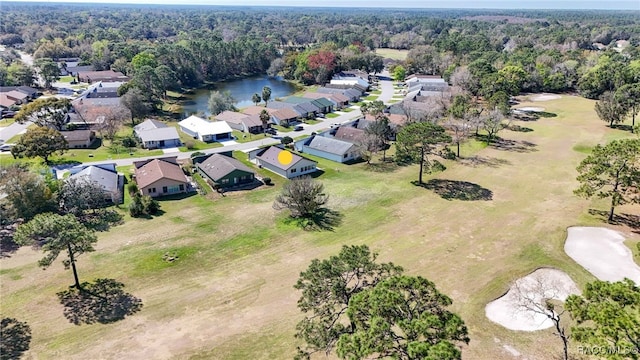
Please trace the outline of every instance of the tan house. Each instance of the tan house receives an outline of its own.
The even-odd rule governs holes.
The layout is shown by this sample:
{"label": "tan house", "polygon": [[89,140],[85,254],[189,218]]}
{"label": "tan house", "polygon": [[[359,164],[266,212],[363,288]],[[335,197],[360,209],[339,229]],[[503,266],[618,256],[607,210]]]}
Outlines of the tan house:
{"label": "tan house", "polygon": [[134,162],[135,174],[135,180],[141,193],[152,197],[156,197],[190,192],[189,182],[181,168],[177,162],[177,156],[163,158]]}
{"label": "tan house", "polygon": [[71,131],[62,131],[61,133],[67,141],[68,145],[68,148],[73,149],[86,148],[90,147],[95,139],[95,132],[90,130],[75,130]]}

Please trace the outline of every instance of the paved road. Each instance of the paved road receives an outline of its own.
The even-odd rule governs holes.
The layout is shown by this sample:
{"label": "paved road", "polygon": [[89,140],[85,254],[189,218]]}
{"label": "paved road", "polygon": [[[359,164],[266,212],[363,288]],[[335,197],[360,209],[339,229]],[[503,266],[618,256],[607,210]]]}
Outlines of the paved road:
{"label": "paved road", "polygon": [[[322,122],[311,125],[303,125],[304,129],[301,131],[283,132],[279,132],[277,137],[264,139],[243,143],[239,143],[230,145],[201,151],[206,154],[216,153],[228,151],[245,151],[268,145],[279,144],[281,137],[285,136],[298,137],[304,135],[310,135],[314,132],[318,132],[329,129],[333,123],[345,123],[357,119],[363,115],[358,108],[350,112],[342,113],[337,118],[325,118]],[[178,159],[188,159],[195,151],[189,152],[177,152],[154,156],[100,161],[85,163],[85,165],[92,165],[108,163],[116,163],[117,166],[125,166],[132,165],[134,161],[138,161],[169,156],[178,156]],[[388,80],[380,81],[380,87],[381,93],[378,99],[386,103],[392,98],[394,91],[392,81]]]}
{"label": "paved road", "polygon": [[22,124],[14,123],[6,127],[1,127],[0,130],[0,139],[4,142],[6,142],[11,138],[18,134],[24,130],[30,125],[31,125],[31,122],[26,122],[28,123]]}

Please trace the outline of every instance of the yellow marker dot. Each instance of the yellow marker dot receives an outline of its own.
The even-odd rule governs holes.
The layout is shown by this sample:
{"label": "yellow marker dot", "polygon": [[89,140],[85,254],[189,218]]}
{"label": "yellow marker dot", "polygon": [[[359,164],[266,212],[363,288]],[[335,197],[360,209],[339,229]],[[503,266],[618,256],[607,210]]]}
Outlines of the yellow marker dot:
{"label": "yellow marker dot", "polygon": [[288,165],[292,162],[293,158],[293,157],[292,153],[286,150],[282,150],[278,155],[278,161],[283,165]]}

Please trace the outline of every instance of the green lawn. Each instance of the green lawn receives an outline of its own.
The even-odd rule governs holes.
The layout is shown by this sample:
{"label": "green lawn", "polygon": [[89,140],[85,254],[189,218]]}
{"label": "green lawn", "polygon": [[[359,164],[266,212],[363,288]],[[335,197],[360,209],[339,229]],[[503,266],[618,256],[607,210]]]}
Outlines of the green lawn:
{"label": "green lawn", "polygon": [[[310,156],[322,171],[318,176],[330,198],[327,206],[341,214],[341,223],[331,231],[303,231],[287,220],[285,215],[271,207],[286,180],[264,169],[255,169],[258,174],[272,178],[275,186],[263,186],[251,191],[161,200],[163,215],[149,219],[132,219],[125,214],[125,223],[99,235],[96,251],[78,256],[77,263],[81,281],[102,277],[114,278],[126,285],[124,290],[143,300],[144,306],[139,313],[112,324],[71,325],[64,317],[55,293],[72,284],[72,276],[58,261],[44,272],[34,263],[41,257],[28,247],[3,260],[0,285],[3,314],[29,322],[33,333],[29,355],[43,359],[70,358],[92,358],[99,353],[108,358],[132,358],[142,353],[151,358],[209,359],[292,358],[300,341],[293,336],[297,322],[303,317],[295,305],[300,293],[292,288],[299,276],[314,258],[324,259],[337,253],[342,245],[366,244],[379,254],[378,260],[403,266],[408,274],[423,276],[435,282],[439,290],[453,298],[451,309],[460,315],[470,330],[471,343],[461,349],[465,359],[507,359],[503,345],[512,346],[528,358],[549,359],[559,354],[558,340],[551,329],[533,332],[509,331],[486,319],[484,309],[488,302],[504,294],[513,280],[540,267],[555,267],[568,273],[582,287],[594,277],[563,253],[566,228],[573,225],[605,226],[600,219],[588,213],[590,208],[606,210],[606,201],[578,199],[572,192],[577,185],[575,167],[586,155],[582,149],[614,138],[634,136],[629,133],[607,128],[594,114],[593,101],[567,96],[541,105],[559,116],[531,122],[513,122],[531,128],[531,132],[502,131],[499,136],[514,143],[513,148],[496,148],[473,140],[462,146],[462,160],[442,160],[447,169],[439,174],[424,174],[424,181],[437,179],[484,190],[485,198],[469,201],[443,198],[430,189],[413,185],[418,176],[418,166],[369,166],[365,163],[345,165]],[[620,213],[640,214],[637,205],[619,207]],[[179,260],[170,263],[162,260],[165,253],[178,254]],[[639,236],[630,231],[623,231],[631,243],[637,243]],[[245,153],[233,152],[243,163],[247,163]]]}
{"label": "green lawn", "polygon": [[364,100],[373,101],[377,100],[378,96],[376,95],[369,95],[364,98]]}
{"label": "green lawn", "polygon": [[262,139],[267,138],[264,133],[256,134],[246,133],[235,130],[231,134],[235,137],[235,141],[242,143],[254,141]]}
{"label": "green lawn", "polygon": [[0,119],[0,127],[6,127],[14,123],[15,121],[15,119],[13,118],[2,118],[4,119]]}
{"label": "green lawn", "polygon": [[[350,107],[346,107],[348,108],[343,108],[341,111],[346,113],[354,111],[354,109]],[[357,104],[354,105],[360,106],[363,104],[361,103],[359,103]]]}
{"label": "green lawn", "polygon": [[274,124],[272,127],[273,128],[280,132],[289,132],[293,131],[293,127],[292,126],[286,127]]}
{"label": "green lawn", "polygon": [[370,94],[376,95],[380,95],[382,93],[381,90],[372,90],[374,91],[370,91]]}
{"label": "green lawn", "polygon": [[329,113],[325,115],[327,119],[328,118],[336,118],[340,116],[339,114],[333,113]]}
{"label": "green lawn", "polygon": [[379,48],[375,49],[376,54],[377,54],[383,57],[402,61],[406,59],[409,52],[408,50],[401,50],[385,48]]}
{"label": "green lawn", "polygon": [[95,149],[70,149],[61,156],[52,156],[51,161],[61,163],[66,161],[79,162],[83,163],[86,162],[121,159],[130,158],[161,155],[163,154],[162,150],[149,150],[138,148],[118,148],[116,153],[116,148],[110,149],[111,141],[105,140],[102,146]]}

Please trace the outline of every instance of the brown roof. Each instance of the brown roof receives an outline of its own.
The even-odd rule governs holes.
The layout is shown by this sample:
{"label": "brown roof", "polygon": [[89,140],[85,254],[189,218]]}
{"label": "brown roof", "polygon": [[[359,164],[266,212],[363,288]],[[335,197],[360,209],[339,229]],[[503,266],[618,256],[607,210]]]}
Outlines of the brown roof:
{"label": "brown roof", "polygon": [[[397,125],[403,125],[406,123],[407,119],[408,118],[404,115],[396,114],[385,114],[385,115],[389,120],[390,123]],[[376,121],[375,116],[368,114],[366,116],[365,114],[365,119],[371,121]]]}
{"label": "brown roof", "polygon": [[281,152],[286,150],[279,148],[275,146],[271,146],[256,156],[259,159],[279,168],[283,170],[287,170],[303,159],[317,163],[310,159],[303,157],[292,152],[292,160],[288,165],[284,165],[279,161],[278,156]]}
{"label": "brown roof", "polygon": [[275,109],[267,108],[259,106],[249,106],[249,107],[242,109],[241,112],[245,114],[252,115],[259,115],[262,111],[263,110],[267,110],[267,112],[271,115],[276,111],[278,111]]}
{"label": "brown roof", "polygon": [[3,93],[1,94],[0,95],[0,106],[7,107],[7,108],[12,106],[16,104],[16,100],[12,99],[11,99],[8,97]]}
{"label": "brown roof", "polygon": [[13,91],[6,92],[2,94],[11,99],[19,100],[23,100],[27,98],[28,96],[27,94],[20,91],[15,90],[11,90]]}
{"label": "brown roof", "polygon": [[196,165],[212,179],[216,181],[226,176],[234,170],[238,170],[253,174],[254,174],[253,170],[234,158],[219,154],[213,154],[203,162]]}
{"label": "brown roof", "polygon": [[262,122],[259,116],[260,115],[251,115],[246,118],[242,120],[245,125],[249,127],[262,126]]}
{"label": "brown roof", "polygon": [[174,162],[176,157],[172,158],[167,158],[155,159],[148,161],[138,162],[134,163],[135,168],[136,181],[139,187],[140,188],[144,188],[164,178],[186,183],[189,182],[178,164]]}
{"label": "brown roof", "polygon": [[282,108],[273,113],[272,116],[273,116],[279,119],[295,119],[300,116],[297,112],[292,109],[288,108]]}
{"label": "brown roof", "polygon": [[85,141],[90,140],[93,135],[94,137],[94,132],[90,130],[74,130],[72,131],[62,131],[61,133],[68,142],[73,141]]}
{"label": "brown roof", "polygon": [[219,121],[225,121],[229,123],[238,124],[242,123],[242,120],[246,119],[248,116],[247,114],[231,111],[225,111],[215,116],[214,118]]}
{"label": "brown roof", "polygon": [[130,79],[122,73],[111,70],[106,70],[102,71],[78,71],[78,78],[83,79],[87,79],[92,82],[103,81],[127,81]]}
{"label": "brown roof", "polygon": [[360,141],[360,140],[364,135],[364,130],[355,128],[348,126],[340,126],[333,137],[340,140],[349,141],[347,142],[356,143]]}

